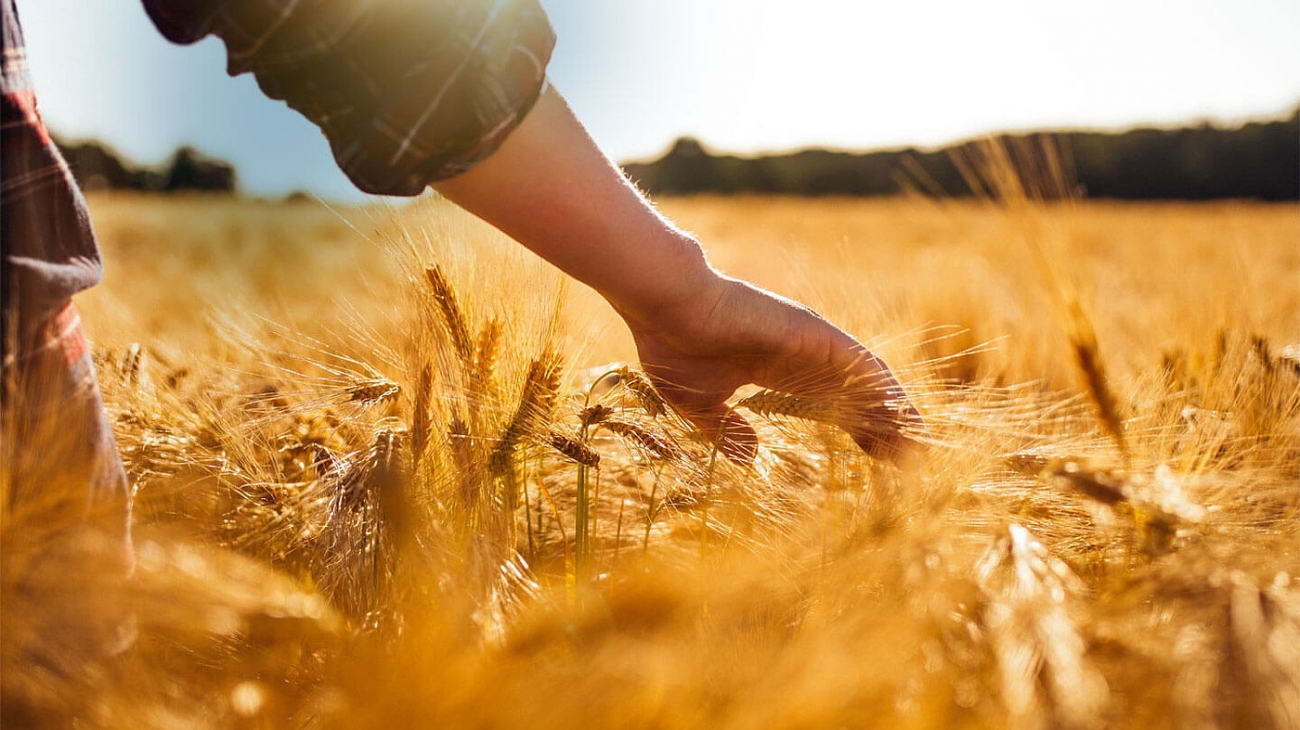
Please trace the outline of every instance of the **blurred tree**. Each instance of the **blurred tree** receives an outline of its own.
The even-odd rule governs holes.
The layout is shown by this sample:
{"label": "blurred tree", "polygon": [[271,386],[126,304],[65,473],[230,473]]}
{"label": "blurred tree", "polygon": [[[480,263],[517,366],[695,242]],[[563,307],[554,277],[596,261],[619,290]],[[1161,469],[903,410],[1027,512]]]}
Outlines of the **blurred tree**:
{"label": "blurred tree", "polygon": [[89,191],[103,189],[171,192],[182,191],[198,191],[232,193],[237,189],[237,176],[234,167],[228,163],[206,156],[190,147],[180,148],[160,170],[132,166],[122,160],[116,152],[99,142],[68,143],[55,139],[80,186]]}
{"label": "blurred tree", "polygon": [[230,193],[235,190],[236,179],[234,167],[229,164],[203,155],[187,145],[179,149],[174,155],[164,177],[161,189],[168,192],[185,191],[222,192]]}

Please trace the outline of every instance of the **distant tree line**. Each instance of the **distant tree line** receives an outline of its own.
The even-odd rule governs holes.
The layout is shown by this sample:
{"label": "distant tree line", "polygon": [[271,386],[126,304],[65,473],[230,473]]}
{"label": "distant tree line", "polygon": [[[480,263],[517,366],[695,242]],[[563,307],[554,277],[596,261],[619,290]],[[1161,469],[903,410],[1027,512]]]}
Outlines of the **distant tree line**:
{"label": "distant tree line", "polygon": [[206,156],[190,147],[180,147],[163,166],[156,168],[130,166],[121,160],[112,150],[97,142],[70,144],[56,141],[78,182],[84,190],[99,190],[103,189],[166,192],[197,191],[206,192],[234,193],[237,183],[235,168],[231,164]]}
{"label": "distant tree line", "polygon": [[[1202,200],[1234,198],[1279,201],[1300,200],[1300,111],[1299,107],[1286,120],[1249,123],[1233,129],[1204,125],[1172,129],[1135,129],[1118,133],[1092,132],[1035,133],[994,137],[994,141],[1006,149],[1054,148],[1076,192],[1094,198],[1145,200]],[[711,154],[694,138],[681,138],[660,160],[623,165],[628,175],[649,193],[687,194],[691,193],[877,196],[894,195],[911,188],[957,197],[972,196],[971,161],[979,158],[982,142],[966,142],[935,151],[904,150],[852,153],[816,149],[756,157]],[[1063,192],[1047,189],[1045,198]]]}
{"label": "distant tree line", "polygon": [[[1172,129],[1137,129],[1121,132],[1042,132],[993,138],[1007,148],[1057,149],[1065,172],[1079,192],[1090,198],[1196,200],[1238,198],[1280,202],[1300,199],[1300,106],[1286,120],[1249,123],[1233,129],[1204,125]],[[813,149],[755,157],[712,154],[695,138],[680,138],[662,158],[649,163],[624,164],[628,175],[650,194],[738,193],[806,195],[886,196],[915,188],[958,198],[973,195],[970,172],[980,154],[981,142],[966,142],[930,152],[911,149],[857,153]],[[161,168],[131,167],[101,143],[59,144],[82,188],[168,192],[193,191],[233,193],[238,183],[234,166],[183,146]]]}

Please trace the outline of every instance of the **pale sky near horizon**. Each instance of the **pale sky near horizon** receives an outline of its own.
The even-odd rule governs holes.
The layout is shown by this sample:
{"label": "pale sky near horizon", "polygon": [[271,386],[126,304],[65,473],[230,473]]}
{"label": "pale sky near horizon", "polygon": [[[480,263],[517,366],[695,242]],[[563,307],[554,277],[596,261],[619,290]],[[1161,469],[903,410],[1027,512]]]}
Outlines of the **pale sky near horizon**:
{"label": "pale sky near horizon", "polygon": [[[1035,128],[1115,128],[1137,124],[1167,125],[1202,119],[1224,122],[1283,115],[1300,102],[1300,0],[1021,0],[880,2],[857,0],[542,0],[560,39],[548,73],[606,152],[618,160],[654,158],[679,135],[694,135],[715,151],[743,153],[817,146],[851,149],[936,145],[994,131]],[[334,166],[320,132],[281,104],[263,98],[251,77],[227,78],[223,46],[212,38],[187,49],[170,45],[155,31],[136,0],[19,0],[41,110],[52,130],[72,139],[100,138],[135,163],[158,163],[183,143],[235,163],[244,192],[269,196],[303,188],[330,199],[361,199]]]}

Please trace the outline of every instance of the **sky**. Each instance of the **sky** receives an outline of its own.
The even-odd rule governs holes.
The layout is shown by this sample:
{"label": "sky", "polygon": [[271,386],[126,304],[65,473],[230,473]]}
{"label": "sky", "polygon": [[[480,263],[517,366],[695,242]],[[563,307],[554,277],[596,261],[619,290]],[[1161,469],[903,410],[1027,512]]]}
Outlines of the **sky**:
{"label": "sky", "polygon": [[[548,73],[606,154],[619,161],[656,158],[680,135],[693,135],[714,151],[747,154],[818,146],[846,149],[934,146],[991,132],[1040,128],[1118,128],[1140,124],[1167,125],[1207,119],[1220,123],[1281,116],[1300,104],[1300,0],[798,0],[542,0],[559,38]],[[225,74],[224,47],[214,39],[179,48],[161,39],[136,0],[18,0],[42,115],[51,129],[68,139],[101,139],[136,164],[160,164],[181,144],[235,163],[243,192],[270,197],[304,189],[329,200],[363,200],[336,168],[320,131],[283,105],[263,97],[248,74],[232,79]]]}

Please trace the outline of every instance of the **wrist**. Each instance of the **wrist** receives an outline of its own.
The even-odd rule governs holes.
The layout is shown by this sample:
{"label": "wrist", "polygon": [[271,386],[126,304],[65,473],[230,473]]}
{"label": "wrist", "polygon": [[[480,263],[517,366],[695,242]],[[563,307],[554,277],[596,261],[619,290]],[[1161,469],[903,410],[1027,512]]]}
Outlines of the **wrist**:
{"label": "wrist", "polygon": [[656,251],[647,265],[630,270],[615,278],[615,286],[600,288],[600,292],[628,324],[635,329],[682,333],[697,327],[705,320],[723,296],[727,279],[711,266],[698,243],[686,234],[673,230],[658,241],[647,245],[647,249]]}

